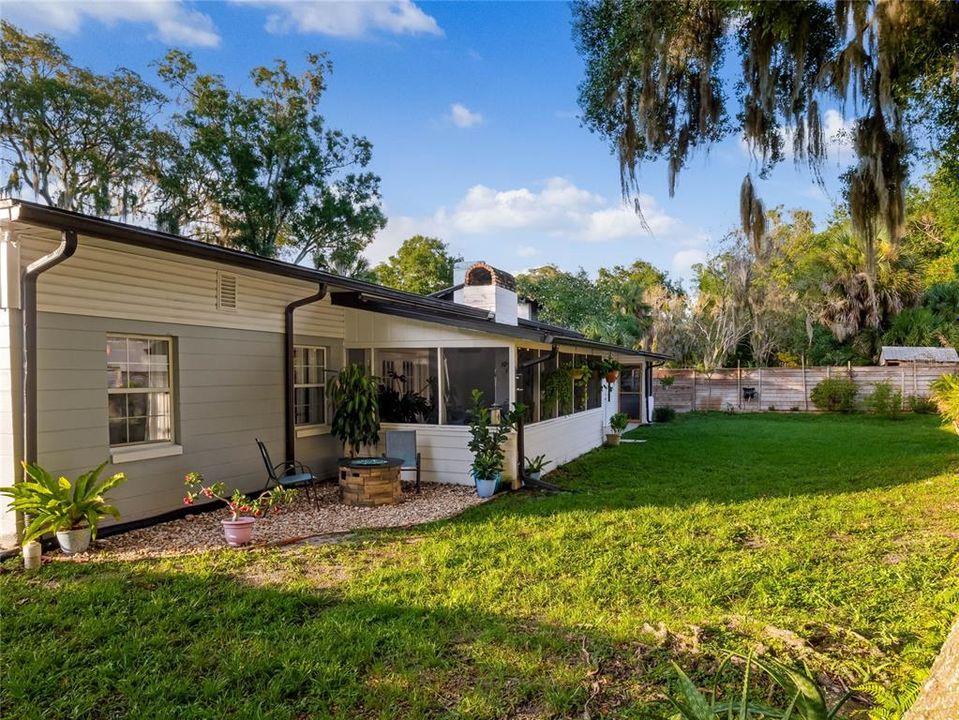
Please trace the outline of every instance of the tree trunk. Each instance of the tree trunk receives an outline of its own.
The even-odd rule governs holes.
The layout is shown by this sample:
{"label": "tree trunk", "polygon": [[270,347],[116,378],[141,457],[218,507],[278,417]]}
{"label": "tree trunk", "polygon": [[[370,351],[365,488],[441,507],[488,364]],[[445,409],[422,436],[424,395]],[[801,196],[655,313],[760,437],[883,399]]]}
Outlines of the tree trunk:
{"label": "tree trunk", "polygon": [[903,720],[956,720],[959,716],[959,618],[957,618],[933,665],[930,675],[916,701],[903,717]]}

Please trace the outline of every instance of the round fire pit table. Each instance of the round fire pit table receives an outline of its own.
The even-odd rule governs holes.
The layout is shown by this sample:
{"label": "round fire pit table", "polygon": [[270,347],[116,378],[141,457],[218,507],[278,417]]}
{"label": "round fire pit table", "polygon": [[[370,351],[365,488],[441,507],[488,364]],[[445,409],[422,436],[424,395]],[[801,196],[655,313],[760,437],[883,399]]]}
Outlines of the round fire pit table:
{"label": "round fire pit table", "polygon": [[346,504],[357,506],[376,506],[399,503],[402,496],[400,480],[400,471],[403,461],[396,458],[381,458],[359,457],[357,458],[342,458],[338,461],[340,494],[342,501]]}

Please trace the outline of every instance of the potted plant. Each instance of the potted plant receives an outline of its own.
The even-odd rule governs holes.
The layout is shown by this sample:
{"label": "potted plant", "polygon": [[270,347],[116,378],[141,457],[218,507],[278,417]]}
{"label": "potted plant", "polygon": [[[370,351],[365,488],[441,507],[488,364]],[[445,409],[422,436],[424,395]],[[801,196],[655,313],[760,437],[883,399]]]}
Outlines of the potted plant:
{"label": "potted plant", "polygon": [[238,547],[249,543],[256,519],[262,517],[272,509],[291,503],[297,491],[277,486],[252,499],[237,488],[230,494],[225,483],[221,482],[208,484],[200,472],[190,472],[185,476],[184,483],[191,489],[187,491],[183,501],[185,505],[192,505],[198,498],[217,499],[225,503],[230,514],[230,519],[221,520],[227,545]]}
{"label": "potted plant", "polygon": [[526,475],[531,481],[540,481],[543,470],[552,461],[546,460],[546,456],[541,454],[532,458],[525,458],[526,471]]}
{"label": "potted plant", "polygon": [[603,358],[600,364],[600,371],[605,377],[607,383],[611,385],[616,382],[620,374],[622,367],[620,363],[615,358],[607,357],[608,358]]}
{"label": "potted plant", "polygon": [[519,403],[515,404],[513,410],[500,413],[500,422],[496,425],[491,425],[490,410],[482,401],[483,393],[475,388],[472,392],[472,405],[469,416],[469,426],[470,440],[467,446],[473,455],[470,471],[476,485],[477,493],[482,498],[490,497],[495,493],[502,476],[503,464],[505,457],[504,444],[510,431],[514,429],[518,420],[525,411],[525,407]]}
{"label": "potted plant", "polygon": [[620,443],[620,436],[627,428],[629,421],[629,417],[625,413],[619,412],[610,417],[609,424],[611,432],[606,435],[607,444],[610,446],[618,446]]}
{"label": "potted plant", "polygon": [[0,493],[13,498],[9,507],[29,517],[29,522],[23,533],[22,542],[25,547],[48,532],[54,532],[62,550],[66,554],[84,553],[95,536],[98,523],[106,514],[119,519],[119,512],[103,495],[127,480],[122,472],[101,480],[100,476],[107,462],[81,475],[73,482],[62,476],[56,478],[40,466],[23,462],[24,480],[10,487],[0,488]]}
{"label": "potted plant", "polygon": [[346,447],[351,458],[356,456],[364,446],[369,447],[375,446],[379,440],[380,419],[378,401],[379,386],[375,378],[368,375],[361,365],[351,364],[342,369],[331,385],[330,395],[334,410],[331,422],[331,431]]}

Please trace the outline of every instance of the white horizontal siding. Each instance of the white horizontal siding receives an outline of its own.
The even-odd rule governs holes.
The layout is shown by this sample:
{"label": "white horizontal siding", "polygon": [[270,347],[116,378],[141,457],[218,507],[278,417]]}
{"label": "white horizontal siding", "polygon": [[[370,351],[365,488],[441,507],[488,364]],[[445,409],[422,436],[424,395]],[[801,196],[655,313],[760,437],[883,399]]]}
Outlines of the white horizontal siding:
{"label": "white horizontal siding", "polygon": [[468,469],[473,458],[467,447],[469,439],[468,428],[464,426],[414,425],[383,423],[381,427],[381,441],[377,448],[377,453],[385,453],[385,432],[391,430],[415,430],[418,450],[421,454],[422,481],[462,485],[473,485]]}
{"label": "white horizontal siding", "polygon": [[345,343],[347,347],[380,347],[405,348],[428,347],[500,347],[513,345],[513,340],[489,334],[463,329],[451,324],[431,323],[355,309],[345,309],[345,324],[346,328]]}
{"label": "white horizontal siding", "polygon": [[545,421],[526,426],[524,440],[526,457],[533,457],[543,454],[552,463],[550,469],[569,462],[602,444],[604,440],[605,412],[603,407],[555,419]]}
{"label": "white horizontal siding", "polygon": [[[162,322],[218,328],[284,332],[284,308],[289,302],[309,295],[317,290],[316,284],[221,265],[213,262],[81,236],[77,253],[67,261],[45,273],[39,283],[39,309],[44,312]],[[298,309],[295,316],[297,333],[334,338],[344,337],[344,310],[331,305],[330,298]],[[216,293],[218,270],[237,275],[237,309],[228,311],[218,310]],[[23,233],[21,259],[24,266],[54,248],[55,241]]]}
{"label": "white horizontal siding", "polygon": [[[14,396],[18,394],[19,383],[14,381],[14,368],[18,368],[22,365],[12,357],[17,351],[18,344],[12,335],[19,324],[10,319],[14,311],[0,308],[0,486],[8,486],[14,483],[18,453],[16,447],[17,440]],[[16,543],[15,513],[6,509],[6,501],[0,508],[0,548],[13,547]]]}

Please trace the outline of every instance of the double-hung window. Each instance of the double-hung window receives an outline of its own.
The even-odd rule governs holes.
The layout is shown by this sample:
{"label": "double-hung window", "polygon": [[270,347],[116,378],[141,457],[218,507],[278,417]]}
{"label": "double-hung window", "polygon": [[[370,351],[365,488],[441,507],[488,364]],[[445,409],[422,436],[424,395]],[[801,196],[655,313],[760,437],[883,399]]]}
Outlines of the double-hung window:
{"label": "double-hung window", "polygon": [[325,425],[327,421],[326,416],[326,349],[322,347],[298,345],[294,347],[294,369],[295,425],[303,427]]}
{"label": "double-hung window", "polygon": [[110,447],[117,447],[152,443],[171,442],[173,438],[172,352],[173,342],[171,338],[133,335],[108,335],[106,344],[109,429]]}

